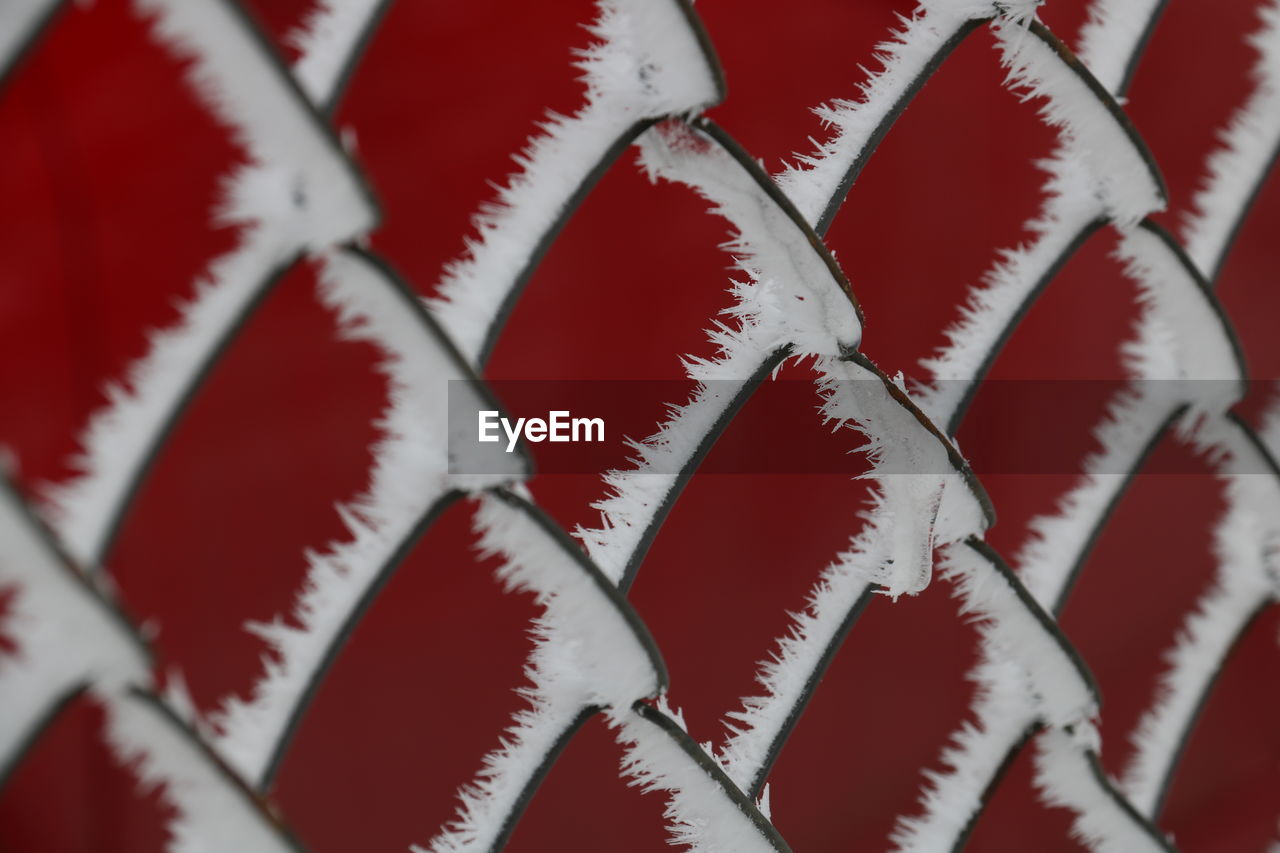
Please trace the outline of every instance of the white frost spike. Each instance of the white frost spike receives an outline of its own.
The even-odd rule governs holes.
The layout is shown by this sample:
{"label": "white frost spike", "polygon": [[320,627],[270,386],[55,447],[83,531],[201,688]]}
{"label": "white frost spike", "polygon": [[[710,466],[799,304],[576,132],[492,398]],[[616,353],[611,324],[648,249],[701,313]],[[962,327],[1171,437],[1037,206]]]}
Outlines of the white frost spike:
{"label": "white frost spike", "polygon": [[1022,90],[1026,98],[1046,98],[1038,112],[1048,124],[1061,129],[1067,155],[1080,157],[1087,165],[1110,218],[1123,227],[1132,225],[1151,212],[1165,206],[1164,191],[1139,141],[1128,133],[1116,116],[1104,105],[1102,93],[1091,88],[1084,77],[1033,30],[1014,20],[1000,19],[992,25],[1002,51],[1002,63],[1008,70],[1007,86]]}
{"label": "white frost spike", "polygon": [[230,851],[249,853],[298,853],[299,849],[283,832],[258,801],[223,768],[155,700],[136,693],[96,693],[105,711],[105,738],[120,762],[131,768],[144,792],[160,786],[161,795],[177,812],[167,825],[170,835],[165,848],[171,853],[208,853]]}
{"label": "white frost spike", "polygon": [[588,103],[571,118],[550,114],[516,160],[522,170],[511,175],[493,203],[474,218],[477,236],[468,240],[466,256],[451,264],[439,286],[434,308],[464,354],[472,363],[481,358],[488,338],[544,238],[552,231],[574,196],[622,137],[640,122],[672,114],[688,113],[717,101],[721,94],[720,83],[680,0],[598,0],[599,16],[589,29],[599,41],[580,53]]}
{"label": "white frost spike", "polygon": [[[308,686],[366,592],[425,515],[452,487],[480,488],[506,482],[524,472],[522,458],[493,449],[492,474],[450,475],[446,436],[450,382],[470,379],[461,361],[442,336],[427,327],[428,318],[410,294],[394,286],[388,272],[358,253],[342,250],[324,255],[318,293],[340,320],[345,338],[373,343],[385,355],[378,368],[387,377],[389,404],[378,424],[385,435],[375,447],[372,480],[368,491],[340,509],[352,538],[330,544],[321,552],[308,554],[308,573],[294,606],[293,619],[299,628],[280,620],[267,624],[255,623],[249,627],[265,639],[271,650],[264,677],[254,686],[250,700],[228,698],[214,721],[222,733],[217,742],[220,752],[247,779],[258,785]],[[476,408],[480,401],[470,384],[465,386]]]}
{"label": "white frost spike", "polygon": [[[773,853],[781,848],[765,836],[759,827],[730,796],[721,782],[706,768],[702,766],[660,725],[633,711],[619,719],[617,736],[620,742],[630,744],[621,768],[624,774],[631,777],[630,782],[645,792],[662,791],[669,797],[666,812],[672,845],[686,845],[688,850],[698,853]],[[685,729],[684,720],[661,701],[657,709],[681,730]]]}
{"label": "white frost spike", "polygon": [[486,554],[502,556],[504,562],[497,573],[508,589],[531,591],[545,610],[534,631],[539,643],[562,646],[556,655],[557,663],[569,669],[559,674],[542,671],[551,677],[582,682],[589,704],[604,706],[613,714],[626,711],[635,700],[654,696],[665,687],[666,675],[649,636],[638,620],[628,620],[604,585],[610,582],[601,575],[594,575],[583,562],[566,550],[581,547],[570,539],[557,540],[550,529],[532,518],[533,506],[521,507],[491,493],[480,497],[474,523],[481,534],[480,545]]}
{"label": "white frost spike", "polygon": [[4,698],[0,724],[0,775],[8,767],[54,706],[76,688],[92,681],[115,689],[129,683],[145,683],[149,677],[147,654],[122,620],[113,618],[101,599],[60,557],[7,484],[0,485],[0,589],[13,592],[3,634],[18,646],[12,652],[0,655],[0,693]]}
{"label": "white frost spike", "polygon": [[660,177],[691,186],[712,205],[712,211],[732,223],[737,233],[725,249],[734,255],[737,267],[751,276],[753,284],[738,284],[741,289],[749,288],[762,333],[776,336],[764,343],[774,349],[792,344],[798,354],[838,355],[856,349],[861,339],[861,323],[841,275],[828,256],[817,249],[811,232],[793,219],[747,167],[724,147],[727,141],[674,121],[649,130],[641,139],[642,163],[652,178]]}
{"label": "white frost spike", "polygon": [[1097,741],[1097,733],[1090,727],[1082,727],[1074,736],[1060,730],[1047,730],[1036,738],[1035,781],[1046,803],[1052,806],[1068,808],[1074,812],[1073,833],[1095,853],[1170,853],[1171,848],[1149,833],[1124,810],[1108,787],[1096,774],[1101,772],[1091,752]]}
{"label": "white frost spike", "polygon": [[165,673],[163,689],[156,694],[161,703],[185,726],[195,730],[203,741],[209,742],[208,731],[193,697],[190,693],[185,677],[180,668],[169,668]]}
{"label": "white frost spike", "polygon": [[1246,103],[1236,112],[1220,135],[1222,146],[1211,155],[1208,162],[1208,179],[1194,200],[1195,213],[1188,218],[1183,231],[1188,253],[1199,269],[1212,279],[1220,266],[1242,212],[1246,209],[1256,188],[1264,178],[1280,146],[1280,1],[1266,0],[1257,9],[1263,26],[1248,38],[1248,42],[1259,54],[1253,70],[1256,86]]}

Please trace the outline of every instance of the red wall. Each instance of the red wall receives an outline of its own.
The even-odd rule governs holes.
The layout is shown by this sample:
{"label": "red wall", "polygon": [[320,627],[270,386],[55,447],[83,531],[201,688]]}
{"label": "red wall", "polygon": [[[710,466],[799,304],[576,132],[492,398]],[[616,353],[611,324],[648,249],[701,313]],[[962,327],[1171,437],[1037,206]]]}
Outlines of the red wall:
{"label": "red wall", "polygon": [[[199,273],[236,235],[209,228],[207,212],[238,151],[186,88],[175,61],[151,43],[122,0],[69,9],[0,99],[0,439],[12,452],[25,488],[66,476],[80,425],[104,400],[100,388],[146,350],[146,330],[169,322]],[[301,551],[341,534],[332,506],[362,489],[384,390],[371,348],[337,340],[303,266],[285,278],[215,371],[158,461],[108,561],[130,613],[154,628],[162,667],[179,668],[202,707],[251,685],[262,648],[237,626],[285,609],[304,569]],[[518,700],[531,600],[504,594],[472,551],[467,506],[458,506],[422,540],[362,623],[306,719],[272,796],[312,851],[406,849],[452,816],[454,790],[472,777]],[[459,251],[470,220],[546,108],[570,113],[581,100],[569,49],[585,42],[590,2],[397,3],[375,39],[341,110],[386,214],[372,242],[426,295]],[[888,371],[921,376],[917,361],[939,344],[958,300],[1036,210],[1041,176],[1030,163],[1053,146],[1032,107],[1006,93],[989,36],[980,32],[963,45],[901,119],[857,183],[828,236],[866,311],[865,352]],[[718,475],[695,480],[659,536],[631,595],[671,668],[671,695],[700,741],[721,738],[720,716],[753,690],[753,672],[821,569],[855,529],[860,488],[838,477]],[[647,184],[627,155],[593,193],[536,273],[491,361],[492,378],[654,378],[680,375],[677,353],[708,353],[702,329],[726,303],[725,226],[683,187]],[[913,811],[920,779],[966,711],[974,637],[941,580],[914,600],[876,601],[851,634],[771,778],[774,821],[798,852],[883,849],[895,815]],[[1063,620],[1103,687],[1104,762],[1117,773],[1176,626],[1212,573],[1209,527],[1223,503],[1203,464],[1184,460],[1194,474],[1141,477],[1103,536]],[[862,63],[908,3],[885,0],[701,0],[698,6],[727,71],[729,99],[710,113],[770,169],[823,131],[808,107],[855,93]],[[1186,851],[1260,850],[1276,831],[1280,741],[1275,615],[1258,625],[1225,673],[1185,757],[1163,823]],[[1176,0],[1157,31],[1127,106],[1171,185],[1170,226],[1181,221],[1218,128],[1248,91],[1250,3]],[[139,797],[96,739],[97,710],[83,702],[59,719],[0,795],[0,849],[21,852],[160,850],[163,810],[155,796]],[[1132,288],[1109,259],[1107,234],[1087,246],[1034,308],[994,369],[996,378],[1095,378],[1120,376],[1117,350],[1132,316]],[[514,836],[511,850],[652,850],[661,844],[661,801],[617,781],[618,751],[602,722],[592,722],[567,750]],[[1280,377],[1280,347],[1275,340],[1280,182],[1270,182],[1219,285],[1257,378]],[[1071,850],[1065,814],[1036,803],[1025,758],[1014,769],[973,838],[972,850]],[[1049,510],[1070,476],[987,477],[1001,519],[989,539],[1011,557],[1031,516]],[[563,523],[592,522],[600,487],[591,476],[546,475],[532,489]],[[762,453],[781,454],[823,426],[806,410],[783,422],[749,408],[731,430],[757,430]],[[980,401],[960,442],[977,463],[1007,440]],[[262,0],[252,4],[271,33],[287,32],[306,3]],[[1070,42],[1082,17],[1079,2],[1053,0],[1042,17]],[[1082,436],[1094,413],[1072,414]]]}

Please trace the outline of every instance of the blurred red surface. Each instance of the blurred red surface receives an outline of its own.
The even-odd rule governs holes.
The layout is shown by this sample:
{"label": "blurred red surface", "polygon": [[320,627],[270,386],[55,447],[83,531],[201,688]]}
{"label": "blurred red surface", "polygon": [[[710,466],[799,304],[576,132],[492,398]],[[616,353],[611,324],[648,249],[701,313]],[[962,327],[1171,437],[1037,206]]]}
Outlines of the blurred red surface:
{"label": "blurred red surface", "polygon": [[[203,267],[237,237],[208,223],[221,176],[241,155],[122,0],[70,6],[0,97],[0,433],[27,491],[67,476],[79,429],[105,399],[101,388],[146,350],[147,330],[170,323]],[[252,685],[263,649],[240,625],[286,608],[304,569],[302,551],[342,534],[333,506],[363,488],[385,389],[371,348],[337,339],[305,264],[288,274],[219,364],[160,456],[107,562],[132,616],[155,629],[161,668],[180,670],[201,708]],[[397,850],[431,839],[519,701],[531,600],[503,593],[474,551],[465,503],[429,531],[374,605],[320,691],[271,794],[280,812],[312,851]],[[570,50],[585,43],[590,2],[399,3],[393,3],[338,113],[381,200],[385,218],[372,241],[425,296],[435,289],[443,264],[461,253],[471,218],[547,108],[568,114],[582,99]],[[961,47],[898,122],[857,183],[827,237],[867,312],[864,351],[889,372],[915,375],[998,248],[1017,244],[1039,203],[1040,176],[1031,162],[1050,153],[1054,137],[1007,91],[988,36],[981,31]],[[855,531],[862,487],[843,478],[732,474],[696,478],[654,543],[632,595],[672,669],[671,696],[700,742],[721,738],[723,714],[754,689],[753,674],[820,571]],[[535,274],[488,366],[492,378],[660,378],[680,375],[679,353],[707,354],[707,320],[728,304],[724,226],[684,187],[648,184],[628,154],[593,192]],[[771,777],[774,821],[798,852],[885,849],[895,816],[915,811],[921,776],[966,714],[975,639],[942,581],[914,599],[875,602],[853,630]],[[1211,576],[1210,525],[1222,508],[1218,485],[1208,474],[1139,477],[1096,549],[1063,619],[1103,687],[1104,764],[1117,773],[1181,617]],[[856,96],[863,65],[908,1],[698,2],[725,68],[730,96],[710,113],[771,170],[824,132],[809,108],[827,99]],[[1188,749],[1161,825],[1189,852],[1261,850],[1276,831],[1280,741],[1275,615],[1263,619],[1232,660]],[[1186,211],[1217,129],[1247,94],[1252,3],[1178,0],[1157,29],[1126,106],[1171,185],[1170,226]],[[162,850],[164,805],[138,793],[96,739],[97,710],[81,702],[46,733],[0,796],[0,850],[60,853]],[[1118,349],[1133,315],[1133,289],[1109,258],[1103,233],[1062,272],[1015,335],[992,373],[998,379],[1118,377]],[[596,720],[569,747],[514,834],[510,850],[653,850],[662,844],[661,801],[617,780],[618,746]],[[1240,332],[1255,379],[1280,376],[1275,328],[1280,182],[1271,180],[1223,273],[1219,291]],[[1073,850],[1066,813],[1037,805],[1024,756],[981,820],[970,850]],[[1012,556],[1032,515],[1050,510],[1070,476],[1005,476],[987,480],[1001,518],[989,539]],[[534,480],[533,492],[564,525],[593,521],[601,486],[591,476],[547,475]],[[749,407],[730,430],[759,429],[776,455],[823,426],[811,412],[761,425]],[[259,0],[251,8],[277,40],[297,23],[307,3]],[[1053,0],[1042,17],[1070,43],[1083,17],[1081,3]],[[974,460],[995,437],[982,428],[959,433]]]}

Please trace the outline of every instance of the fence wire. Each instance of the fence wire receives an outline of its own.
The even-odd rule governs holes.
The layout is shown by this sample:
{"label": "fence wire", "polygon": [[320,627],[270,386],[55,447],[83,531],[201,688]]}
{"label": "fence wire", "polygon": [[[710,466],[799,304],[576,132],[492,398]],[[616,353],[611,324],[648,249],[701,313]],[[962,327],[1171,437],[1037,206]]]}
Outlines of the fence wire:
{"label": "fence wire", "polygon": [[[1035,18],[1035,3],[930,0],[891,37],[859,100],[837,101],[825,113],[835,131],[801,166],[770,178],[727,131],[700,115],[724,97],[723,76],[708,37],[685,0],[602,0],[584,65],[590,93],[581,113],[551,121],[527,151],[468,255],[449,269],[439,297],[426,306],[384,261],[359,245],[379,218],[374,194],[329,122],[390,0],[327,0],[311,16],[290,69],[233,0],[134,0],[161,42],[194,62],[193,84],[213,110],[241,135],[253,161],[229,180],[232,213],[248,225],[240,246],[214,262],[202,289],[85,434],[85,473],[62,487],[43,522],[11,487],[0,493],[0,582],[13,588],[16,654],[1,672],[0,784],[71,698],[87,690],[106,707],[108,741],[174,801],[172,849],[298,850],[266,796],[299,721],[350,633],[420,534],[456,499],[474,497],[483,547],[503,557],[502,580],[541,601],[528,701],[475,781],[461,790],[459,815],[428,842],[430,851],[500,849],[559,755],[587,719],[603,713],[627,751],[623,773],[666,794],[672,841],[707,850],[789,850],[761,799],[769,772],[840,645],[877,592],[916,593],[936,569],[955,585],[959,615],[978,615],[982,650],[976,704],[926,785],[922,814],[902,818],[892,840],[900,850],[960,850],[1018,751],[1034,743],[1040,796],[1075,812],[1075,832],[1095,850],[1174,850],[1154,824],[1196,718],[1234,646],[1279,592],[1272,561],[1280,518],[1280,412],[1257,432],[1227,410],[1237,397],[1154,394],[1145,378],[1245,379],[1237,341],[1211,287],[1280,143],[1280,6],[1263,2],[1256,91],[1229,128],[1185,249],[1148,217],[1165,203],[1158,168],[1119,105],[1164,5],[1156,0],[1094,0],[1078,58]],[[278,657],[249,700],[230,702],[213,721],[198,715],[181,693],[156,687],[145,640],[114,600],[101,565],[150,465],[205,377],[282,274],[306,256],[321,266],[319,293],[351,334],[380,346],[396,398],[369,492],[343,509],[353,539],[313,556],[294,628],[277,625],[265,636]],[[721,330],[721,356],[695,369],[693,379],[729,381],[686,402],[643,447],[637,469],[607,474],[606,524],[572,538],[530,499],[527,458],[482,478],[448,473],[443,383],[467,379],[477,402],[496,409],[481,372],[523,287],[573,212],[632,144],[651,176],[688,185],[736,229],[735,255],[751,283],[738,289],[740,327]],[[885,457],[946,460],[937,477],[881,478],[868,525],[816,584],[811,602],[763,669],[764,693],[727,714],[733,735],[716,751],[695,743],[664,697],[677,694],[651,635],[625,597],[655,536],[708,451],[761,382],[794,357],[814,358],[828,416],[855,423]],[[967,35],[991,27],[1011,84],[1031,96],[1061,134],[1033,244],[1006,255],[927,379],[909,388],[888,379],[860,349],[863,319],[852,286],[821,241],[862,169],[905,108]],[[1114,398],[1098,434],[1103,446],[1058,514],[1036,522],[1039,538],[1009,564],[981,538],[995,519],[989,499],[952,441],[980,382],[1030,305],[1090,237],[1107,226],[1120,232],[1119,256],[1144,296],[1133,387]],[[1189,619],[1122,784],[1100,769],[1096,687],[1084,661],[1055,623],[1098,535],[1151,450],[1170,430],[1210,455],[1227,484],[1228,512],[1218,527],[1220,574]],[[0,12],[0,86],[10,81],[58,18],[60,0],[10,0]],[[753,301],[766,289],[812,297],[810,314],[787,316]],[[407,465],[427,485],[408,498],[394,481]]]}

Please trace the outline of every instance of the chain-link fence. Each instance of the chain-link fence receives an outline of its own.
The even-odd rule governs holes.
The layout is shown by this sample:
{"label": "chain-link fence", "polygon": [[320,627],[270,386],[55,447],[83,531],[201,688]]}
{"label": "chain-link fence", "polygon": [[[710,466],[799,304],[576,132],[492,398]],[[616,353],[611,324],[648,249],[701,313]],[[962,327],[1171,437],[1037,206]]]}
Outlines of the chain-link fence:
{"label": "chain-link fence", "polygon": [[[15,653],[6,658],[0,750],[7,772],[71,698],[87,690],[107,709],[107,739],[171,802],[174,850],[297,849],[265,798],[304,713],[352,631],[414,542],[453,501],[473,499],[482,549],[503,559],[499,577],[509,588],[532,591],[541,607],[522,710],[461,796],[457,818],[422,845],[432,851],[502,848],[536,790],[586,719],[603,714],[627,754],[621,771],[644,789],[662,791],[672,840],[706,851],[789,850],[770,820],[765,782],[833,657],[874,595],[919,594],[937,572],[955,585],[958,618],[977,618],[982,646],[973,712],[924,784],[923,813],[900,818],[892,843],[900,850],[960,850],[1017,752],[1032,748],[1042,799],[1073,811],[1075,833],[1095,850],[1173,850],[1155,823],[1189,733],[1232,647],[1279,591],[1272,563],[1280,482],[1269,448],[1280,447],[1280,418],[1270,417],[1258,432],[1230,411],[1246,388],[1240,349],[1212,285],[1280,144],[1280,6],[1261,3],[1255,92],[1231,121],[1181,243],[1148,217],[1166,204],[1160,171],[1120,105],[1163,3],[1096,0],[1077,56],[1036,18],[1036,3],[928,1],[891,36],[859,96],[824,108],[831,134],[795,167],[773,177],[702,111],[726,97],[718,60],[692,6],[676,0],[602,0],[582,64],[589,100],[577,114],[548,121],[478,224],[478,234],[428,304],[363,242],[379,218],[374,189],[329,122],[387,0],[328,0],[311,15],[290,68],[231,0],[135,0],[159,40],[190,61],[189,81],[243,144],[251,160],[228,178],[223,218],[241,225],[240,245],[215,261],[178,325],[161,332],[84,434],[82,474],[59,486],[39,520],[13,489],[5,492],[1,548]],[[378,347],[391,392],[367,492],[341,508],[350,536],[313,552],[290,619],[257,628],[275,654],[252,693],[203,718],[178,691],[156,688],[143,635],[118,612],[101,564],[142,481],[195,390],[284,271],[304,255],[319,264],[318,292],[350,336]],[[694,389],[636,449],[633,468],[608,472],[600,526],[570,535],[533,501],[529,455],[452,442],[449,415],[501,409],[482,373],[525,284],[576,208],[631,145],[651,178],[686,185],[733,227],[734,309],[712,332],[717,355],[688,364]],[[853,426],[868,449],[874,498],[850,546],[824,573],[762,670],[760,693],[728,713],[731,735],[715,748],[697,744],[665,697],[680,698],[647,627],[626,598],[654,538],[710,449],[762,383],[789,359],[813,365],[826,418]],[[901,113],[960,43],[983,26],[992,32],[1010,87],[1026,96],[1059,135],[1032,241],[1003,255],[918,383],[886,376],[860,348],[864,320],[853,286],[822,240],[862,169]],[[1114,395],[1097,435],[1101,445],[1056,513],[1033,522],[1038,537],[1008,562],[982,539],[997,510],[953,441],[979,386],[1032,302],[1097,230],[1118,233],[1117,255],[1143,296],[1128,366],[1133,382]],[[1101,770],[1097,690],[1086,664],[1055,622],[1098,534],[1154,445],[1170,430],[1210,456],[1227,483],[1228,511],[1217,527],[1219,576],[1189,617],[1121,782]],[[57,22],[57,0],[10,0],[0,15],[0,73],[20,76],[23,58]]]}

